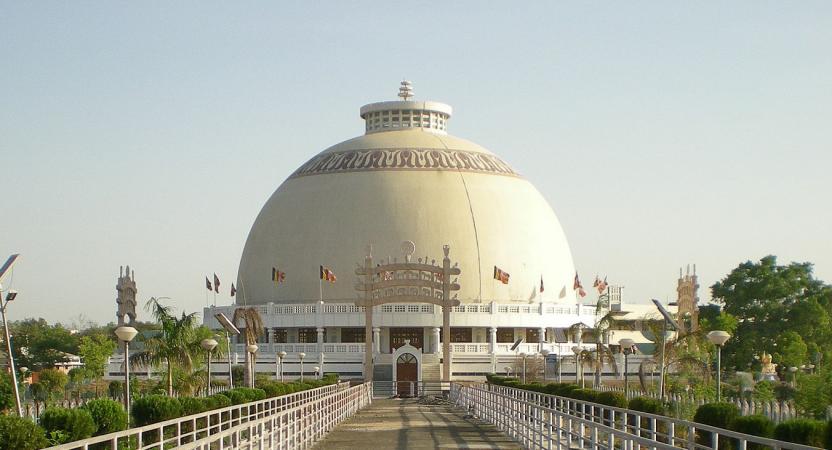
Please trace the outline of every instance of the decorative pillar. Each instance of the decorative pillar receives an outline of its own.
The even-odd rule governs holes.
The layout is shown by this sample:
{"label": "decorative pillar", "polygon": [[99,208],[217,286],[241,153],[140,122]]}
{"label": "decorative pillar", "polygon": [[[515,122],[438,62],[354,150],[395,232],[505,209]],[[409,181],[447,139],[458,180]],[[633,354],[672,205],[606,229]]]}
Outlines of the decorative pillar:
{"label": "decorative pillar", "polygon": [[492,354],[496,354],[496,336],[497,328],[495,327],[490,327],[489,330],[489,335],[488,339],[489,345],[489,353]]}
{"label": "decorative pillar", "polygon": [[542,344],[546,343],[546,328],[544,327],[540,327],[538,331],[539,333],[539,343],[541,344],[541,348],[542,348]]}
{"label": "decorative pillar", "polygon": [[373,343],[372,350],[374,354],[379,354],[380,352],[380,334],[381,328],[377,327],[372,328]]}
{"label": "decorative pillar", "polygon": [[317,327],[316,332],[317,330],[317,338],[318,350],[319,352],[323,352],[323,345],[325,342],[325,328],[321,327]]}
{"label": "decorative pillar", "polygon": [[433,334],[432,340],[433,342],[433,353],[436,354],[440,354],[441,352],[440,332],[441,328],[437,327],[432,328]]}

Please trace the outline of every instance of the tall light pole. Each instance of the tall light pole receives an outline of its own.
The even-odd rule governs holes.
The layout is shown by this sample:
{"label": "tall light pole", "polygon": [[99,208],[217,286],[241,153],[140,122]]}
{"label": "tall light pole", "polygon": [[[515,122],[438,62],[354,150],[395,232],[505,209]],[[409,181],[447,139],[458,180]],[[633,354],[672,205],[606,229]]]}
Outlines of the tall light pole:
{"label": "tall light pole", "polygon": [[559,353],[558,352],[557,359],[558,372],[557,375],[557,382],[560,383],[562,382],[562,370],[563,356]]}
{"label": "tall light pole", "polygon": [[[228,362],[229,389],[233,389],[233,381],[232,358],[232,352],[231,339],[230,335],[228,331],[225,332],[226,341],[228,349],[228,354],[227,356]],[[236,350],[234,352],[236,355]]]}
{"label": "tall light pole", "polygon": [[[2,319],[5,332],[6,348],[8,357],[8,361],[12,377],[13,387],[15,398],[15,404],[19,417],[23,417],[23,413],[22,408],[17,380],[16,372],[14,364],[10,334],[7,321],[6,312],[9,303],[15,299],[17,295],[17,291],[13,290],[8,290],[4,300],[1,296],[2,304],[0,307],[0,312],[2,312]],[[0,293],[2,293],[2,286],[0,286]]]}
{"label": "tall light pole", "polygon": [[248,387],[252,388],[255,386],[256,368],[255,355],[259,348],[256,344],[248,344],[246,350],[250,353],[249,364],[249,385]]}
{"label": "tall light pole", "polygon": [[304,374],[303,361],[306,355],[304,352],[299,352],[298,355],[300,362],[300,379],[302,383],[304,379]]}
{"label": "tall light pole", "polygon": [[717,347],[717,366],[716,370],[717,398],[717,402],[721,402],[721,348],[731,336],[729,333],[719,330],[715,330],[708,333],[707,336],[708,340]]}
{"label": "tall light pole", "polygon": [[547,358],[550,352],[546,349],[542,349],[540,352],[543,358],[543,378],[544,382],[546,380],[546,376]]}
{"label": "tall light pole", "polygon": [[283,361],[287,354],[285,351],[281,351],[277,353],[278,363],[278,372],[277,376],[282,383],[284,380],[284,372]]}
{"label": "tall light pole", "polygon": [[628,356],[632,353],[635,342],[631,339],[626,338],[619,340],[619,344],[624,354],[625,361],[624,365],[625,387],[625,398],[629,399],[629,381],[628,374],[629,376]]}
{"label": "tall light pole", "polygon": [[579,356],[581,351],[580,347],[576,345],[572,347],[572,350],[575,355],[575,361],[576,371],[575,375],[576,385],[580,383],[579,376]]}
{"label": "tall light pole", "polygon": [[206,396],[210,395],[211,385],[211,354],[214,349],[218,344],[216,340],[208,338],[201,340],[201,347],[206,350],[207,358],[207,375],[206,392]]}
{"label": "tall light pole", "polygon": [[129,370],[130,366],[129,359],[129,344],[139,332],[135,328],[128,326],[122,326],[117,328],[116,328],[114,332],[120,341],[124,342],[124,363],[125,367],[124,400],[124,404],[127,415],[128,427],[130,422],[130,385]]}
{"label": "tall light pole", "polygon": [[320,370],[322,369],[318,366],[313,367],[315,374],[315,379],[320,379]]}
{"label": "tall light pole", "polygon": [[520,353],[520,355],[519,355],[522,359],[522,383],[526,385],[526,357],[527,357],[526,353]]}

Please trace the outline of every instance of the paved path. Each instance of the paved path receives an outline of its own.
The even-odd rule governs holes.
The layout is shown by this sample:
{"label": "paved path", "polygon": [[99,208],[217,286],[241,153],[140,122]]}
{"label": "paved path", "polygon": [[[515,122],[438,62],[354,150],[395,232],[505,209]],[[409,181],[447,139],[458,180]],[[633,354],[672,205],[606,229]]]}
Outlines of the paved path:
{"label": "paved path", "polygon": [[340,425],[316,445],[316,449],[384,450],[393,449],[521,449],[519,445],[492,426],[465,416],[463,411],[446,404],[436,405],[419,404],[418,399],[378,399],[370,406]]}

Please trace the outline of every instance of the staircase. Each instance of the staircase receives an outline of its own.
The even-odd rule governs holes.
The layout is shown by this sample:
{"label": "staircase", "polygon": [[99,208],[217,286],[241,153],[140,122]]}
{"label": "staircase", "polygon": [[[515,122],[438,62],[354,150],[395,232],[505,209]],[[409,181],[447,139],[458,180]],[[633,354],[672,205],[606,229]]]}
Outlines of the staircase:
{"label": "staircase", "polygon": [[422,369],[422,382],[437,382],[441,381],[441,365],[438,363],[427,363],[423,362]]}

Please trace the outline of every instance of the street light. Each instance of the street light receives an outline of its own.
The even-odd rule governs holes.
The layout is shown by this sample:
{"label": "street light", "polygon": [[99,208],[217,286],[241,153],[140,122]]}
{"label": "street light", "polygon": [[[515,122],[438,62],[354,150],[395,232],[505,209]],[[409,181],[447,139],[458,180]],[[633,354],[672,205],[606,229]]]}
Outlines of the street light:
{"label": "street light", "polygon": [[519,355],[522,359],[522,370],[523,368],[522,375],[522,383],[526,385],[526,353],[520,353],[520,355]]}
{"label": "street light", "polygon": [[717,402],[721,402],[721,348],[731,336],[729,333],[719,330],[715,330],[708,333],[707,336],[708,340],[717,347],[717,372],[716,376],[717,390]]}
{"label": "street light", "polygon": [[248,344],[246,348],[247,351],[250,355],[248,368],[249,372],[249,387],[253,389],[256,375],[256,370],[255,355],[259,348],[256,344],[252,344]]}
{"label": "street light", "polygon": [[509,366],[505,366],[504,369],[505,370],[508,377],[511,377],[512,368]]}
{"label": "street light", "polygon": [[216,340],[208,338],[201,340],[201,347],[206,350],[207,356],[207,377],[206,392],[206,396],[210,395],[211,383],[211,353],[218,344]]}
{"label": "street light", "polygon": [[[12,376],[13,388],[15,396],[15,404],[19,417],[23,417],[23,412],[20,397],[13,357],[10,335],[6,316],[6,312],[9,302],[13,301],[17,297],[18,291],[9,289],[7,293],[5,299],[0,306],[0,312],[2,312],[2,317],[5,333],[6,347],[8,358],[10,371]],[[0,286],[0,292],[2,292],[2,286]]]}
{"label": "street light", "polygon": [[624,338],[619,340],[619,344],[624,354],[625,362],[624,366],[625,386],[625,398],[629,399],[629,395],[628,360],[629,355],[633,352],[633,347],[635,344],[634,340],[628,338]]}
{"label": "street light", "polygon": [[788,368],[789,372],[791,372],[792,376],[792,387],[795,388],[796,386],[796,373],[798,369],[798,368],[793,366]]}
{"label": "street light", "polygon": [[304,352],[299,352],[298,355],[300,362],[300,378],[301,382],[303,382],[304,376],[303,361],[306,355]]}
{"label": "street light", "polygon": [[129,360],[129,344],[139,332],[135,328],[128,326],[122,326],[115,329],[114,332],[118,339],[124,343],[124,362],[125,368],[124,399],[124,403],[127,414],[127,422],[129,427],[130,419],[130,390],[129,367],[130,367]]}
{"label": "street light", "polygon": [[320,367],[318,366],[314,366],[316,367],[313,367],[315,374],[316,379],[320,379]]}
{"label": "street light", "polygon": [[543,358],[543,376],[544,382],[546,379],[546,371],[547,357],[550,353],[550,351],[546,349],[542,349],[540,352]]}
{"label": "street light", "polygon": [[282,382],[284,381],[283,372],[283,360],[287,354],[285,351],[281,351],[277,353],[278,361],[278,376],[280,381]]}
{"label": "street light", "polygon": [[576,372],[575,375],[576,385],[579,384],[579,367],[578,369],[579,363],[579,355],[581,351],[580,347],[576,345],[572,347],[572,350],[575,355],[575,363],[576,369],[575,367]]}

